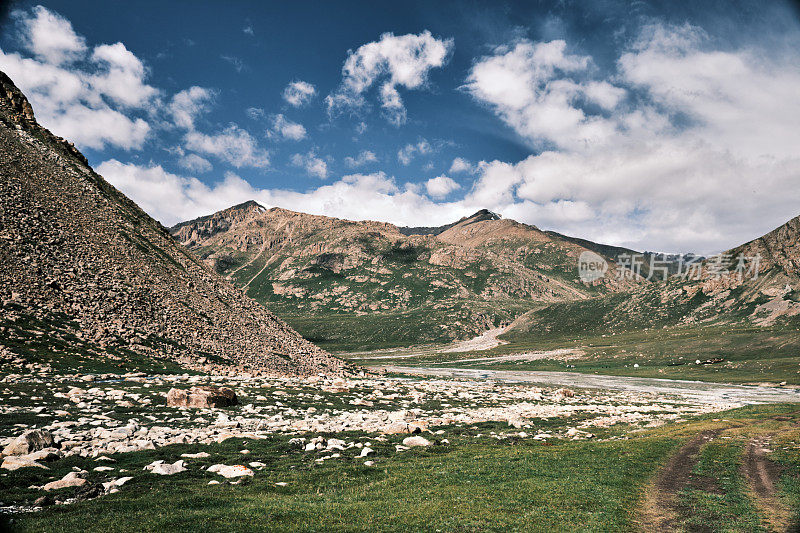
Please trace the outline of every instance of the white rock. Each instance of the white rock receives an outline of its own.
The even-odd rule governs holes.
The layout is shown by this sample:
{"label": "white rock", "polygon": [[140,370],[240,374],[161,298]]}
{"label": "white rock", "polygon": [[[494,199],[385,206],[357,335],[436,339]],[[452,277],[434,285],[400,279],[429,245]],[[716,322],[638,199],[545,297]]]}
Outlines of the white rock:
{"label": "white rock", "polygon": [[232,478],[244,476],[253,476],[254,472],[249,468],[242,465],[233,465],[215,464],[208,468],[207,471],[217,473],[226,478]]}
{"label": "white rock", "polygon": [[77,472],[70,472],[64,476],[61,480],[54,481],[46,484],[42,487],[45,491],[56,490],[68,487],[82,486],[86,483],[85,479],[79,477]]}
{"label": "white rock", "polygon": [[361,451],[359,457],[365,457],[367,456],[375,453],[374,450],[368,447],[364,447]]}
{"label": "white rock", "polygon": [[415,436],[411,437],[407,437],[402,441],[404,446],[411,447],[425,447],[430,446],[433,444],[425,438],[420,436]]}
{"label": "white rock", "polygon": [[185,461],[179,460],[172,464],[165,464],[162,460],[158,460],[144,467],[145,470],[148,470],[155,474],[162,475],[173,475],[187,470],[185,466]]}
{"label": "white rock", "polygon": [[206,452],[199,452],[197,453],[187,453],[181,454],[181,457],[188,458],[197,459],[202,458],[206,458],[210,456],[210,454]]}

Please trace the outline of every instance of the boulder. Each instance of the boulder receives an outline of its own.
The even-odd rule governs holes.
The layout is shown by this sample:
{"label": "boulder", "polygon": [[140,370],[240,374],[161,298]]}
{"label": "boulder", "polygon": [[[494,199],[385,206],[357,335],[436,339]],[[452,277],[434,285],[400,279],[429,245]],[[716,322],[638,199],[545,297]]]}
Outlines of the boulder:
{"label": "boulder", "polygon": [[44,485],[43,489],[47,491],[56,490],[63,488],[81,486],[85,484],[86,480],[82,478],[75,472],[70,472],[64,476],[61,480],[51,482]]}
{"label": "boulder", "polygon": [[562,388],[555,391],[554,395],[558,397],[565,398],[571,398],[575,396],[575,392],[570,389],[566,388]]}
{"label": "boulder", "polygon": [[27,467],[37,467],[47,469],[47,467],[31,459],[29,455],[25,455],[23,456],[9,456],[4,459],[0,468],[11,471]]}
{"label": "boulder", "polygon": [[172,464],[165,463],[161,460],[157,460],[143,468],[157,475],[171,475],[182,472],[187,470],[185,466],[185,461],[179,460]]}
{"label": "boulder", "polygon": [[226,478],[230,478],[246,476],[253,476],[254,472],[249,468],[242,465],[231,465],[215,464],[208,468],[207,471],[211,472],[215,472]]}
{"label": "boulder", "polygon": [[239,402],[236,395],[231,389],[223,387],[201,386],[195,386],[187,390],[183,389],[172,388],[167,395],[167,405],[175,407],[209,408],[225,407],[235,405]]}
{"label": "boulder", "polygon": [[3,455],[23,455],[54,446],[54,442],[52,434],[48,431],[36,429],[27,431],[18,436],[15,440],[4,448]]}
{"label": "boulder", "polygon": [[430,441],[423,437],[419,436],[415,436],[413,437],[407,437],[402,441],[404,446],[411,447],[425,447],[433,445]]}

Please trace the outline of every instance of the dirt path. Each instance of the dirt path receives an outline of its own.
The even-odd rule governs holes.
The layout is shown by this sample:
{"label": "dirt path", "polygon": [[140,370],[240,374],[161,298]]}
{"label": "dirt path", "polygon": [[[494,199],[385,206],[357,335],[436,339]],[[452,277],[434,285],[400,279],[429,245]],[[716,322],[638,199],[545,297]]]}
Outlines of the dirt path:
{"label": "dirt path", "polygon": [[796,523],[792,528],[792,514],[781,501],[778,495],[776,486],[780,478],[781,472],[780,466],[767,458],[766,455],[769,451],[769,437],[753,438],[746,447],[742,469],[742,474],[749,484],[753,498],[762,514],[766,519],[765,525],[771,531],[779,532],[792,531],[799,531]]}
{"label": "dirt path", "polygon": [[671,458],[667,464],[661,471],[653,484],[647,491],[644,504],[640,510],[639,523],[643,532],[661,532],[675,530],[680,513],[678,502],[678,493],[689,484],[691,472],[698,460],[698,455],[701,447],[719,434],[722,430],[708,430],[702,432],[681,447]]}

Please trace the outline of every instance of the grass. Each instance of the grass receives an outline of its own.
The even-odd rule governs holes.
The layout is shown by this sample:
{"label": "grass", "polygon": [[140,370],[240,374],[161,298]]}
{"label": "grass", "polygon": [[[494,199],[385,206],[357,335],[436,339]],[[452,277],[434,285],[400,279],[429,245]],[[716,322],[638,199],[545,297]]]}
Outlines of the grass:
{"label": "grass", "polygon": [[761,525],[761,519],[755,506],[746,493],[747,489],[745,482],[739,471],[742,461],[743,446],[741,442],[712,442],[701,449],[699,460],[693,472],[695,486],[688,489],[681,495],[681,502],[686,511],[686,517],[682,525],[686,530],[697,531],[730,532],[759,532],[766,531]]}
{"label": "grass", "polygon": [[[221,531],[334,531],[504,530],[543,531],[557,525],[564,530],[609,531],[629,528],[639,488],[651,476],[656,461],[674,447],[676,441],[666,438],[600,443],[565,443],[554,446],[515,443],[507,445],[463,442],[421,450],[411,450],[380,461],[378,468],[365,467],[359,461],[308,465],[290,458],[305,455],[278,441],[226,442],[208,449],[215,455],[204,463],[242,461],[237,451],[246,445],[252,452],[247,459],[267,462],[269,467],[241,485],[206,485],[215,476],[201,472],[193,461],[191,471],[169,479],[141,473],[142,466],[159,457],[172,462],[183,449],[179,446],[119,459],[115,466],[124,467],[137,475],[120,493],[96,500],[19,517],[12,525],[16,531],[191,531],[213,529]],[[273,485],[279,480],[289,484],[284,488]],[[67,463],[55,476],[67,472]]]}
{"label": "grass", "polygon": [[[432,354],[422,357],[399,359],[397,364],[424,366],[432,363],[453,366],[502,370],[565,371],[614,375],[696,380],[716,382],[744,383],[761,382],[800,384],[800,331],[790,327],[761,328],[757,327],[716,325],[712,326],[693,326],[627,331],[611,334],[518,336],[504,337],[509,342],[494,349],[477,352]],[[458,359],[469,359],[527,352],[547,351],[562,348],[572,348],[581,352],[580,357],[572,359],[549,358],[532,361],[518,361],[489,363],[481,362],[460,363]],[[712,364],[696,364],[697,359],[703,362],[719,358],[723,361]],[[381,364],[389,364],[391,359],[373,360]]]}
{"label": "grass", "polygon": [[[159,477],[142,471],[143,466],[158,458],[172,463],[181,454],[198,448],[178,445],[151,451],[113,456],[115,468],[127,470],[134,478],[118,493],[93,500],[13,517],[11,530],[23,532],[48,531],[270,531],[630,531],[635,529],[636,510],[646,485],[670,454],[691,435],[711,425],[755,423],[759,432],[774,429],[773,415],[797,410],[795,404],[748,407],[658,429],[628,434],[628,438],[608,441],[552,441],[548,443],[515,439],[497,441],[447,429],[451,444],[393,453],[393,442],[371,441],[377,452],[377,467],[366,467],[357,459],[330,460],[320,465],[313,461],[321,452],[304,452],[282,435],[265,440],[232,439],[203,448],[213,455],[209,459],[189,460],[190,471],[170,477]],[[687,494],[702,524],[721,519],[720,524],[758,524],[756,513],[747,501],[736,477],[737,445],[707,447],[697,468],[698,475],[716,476],[729,494],[717,501],[696,493]],[[93,460],[72,458],[61,461],[49,472],[29,468],[0,477],[0,494],[7,503],[10,493],[29,500],[38,493],[22,488],[62,475],[74,467],[87,469],[93,481],[101,481],[102,474],[92,472]],[[266,462],[266,468],[240,484],[207,485],[209,479],[222,479],[199,468],[219,462],[229,464],[242,462],[241,448],[252,450],[245,460]],[[795,473],[785,475],[785,496],[796,502],[800,492]],[[799,464],[798,453],[784,451],[779,460]],[[367,435],[347,434],[344,439],[368,441]],[[274,485],[278,481],[289,483],[285,488]],[[796,447],[800,439],[787,441]]]}

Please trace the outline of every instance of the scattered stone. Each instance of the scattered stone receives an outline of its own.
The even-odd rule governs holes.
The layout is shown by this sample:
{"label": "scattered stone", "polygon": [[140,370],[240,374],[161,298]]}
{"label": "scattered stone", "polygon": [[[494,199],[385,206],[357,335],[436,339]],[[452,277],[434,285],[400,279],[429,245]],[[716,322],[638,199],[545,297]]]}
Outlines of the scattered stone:
{"label": "scattered stone", "polygon": [[254,472],[249,468],[243,465],[231,465],[215,464],[208,468],[207,471],[217,473],[226,478],[232,478],[246,476],[254,476]]}
{"label": "scattered stone", "polygon": [[423,437],[419,436],[415,436],[413,437],[407,437],[402,441],[404,446],[409,447],[425,447],[433,445],[430,441]]}
{"label": "scattered stone", "polygon": [[562,388],[555,391],[554,395],[558,397],[565,398],[571,398],[575,396],[575,394],[573,390],[566,388]]}
{"label": "scattered stone", "polygon": [[368,455],[372,455],[375,453],[374,450],[368,447],[364,447],[361,451],[359,457],[367,457]]}
{"label": "scattered stone", "polygon": [[53,435],[48,431],[37,429],[27,431],[18,436],[15,440],[3,449],[3,455],[23,455],[54,446]]}
{"label": "scattered stone", "polygon": [[206,458],[210,457],[210,454],[206,452],[199,452],[197,453],[187,453],[181,454],[181,457],[195,459]]}
{"label": "scattered stone", "polygon": [[167,406],[179,407],[202,408],[211,408],[226,407],[236,405],[238,402],[236,395],[231,389],[224,387],[200,386],[196,386],[187,390],[174,388],[170,389],[167,395]]}
{"label": "scattered stone", "polygon": [[70,472],[63,477],[62,479],[45,484],[42,488],[46,491],[56,490],[69,487],[77,487],[85,484],[86,480],[80,477],[77,472]]}
{"label": "scattered stone", "polygon": [[11,456],[4,458],[4,459],[0,467],[7,470],[12,471],[16,470],[20,468],[33,467],[48,469],[47,467],[37,462],[26,455],[24,456]]}
{"label": "scattered stone", "polygon": [[148,470],[154,474],[165,475],[173,475],[187,470],[185,461],[179,460],[172,464],[167,464],[162,460],[158,460],[144,467],[144,470]]}

